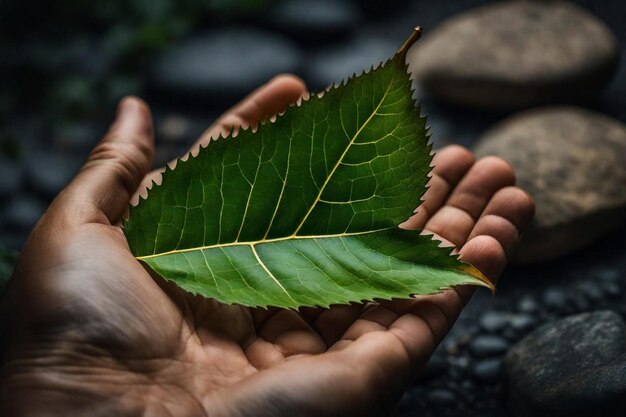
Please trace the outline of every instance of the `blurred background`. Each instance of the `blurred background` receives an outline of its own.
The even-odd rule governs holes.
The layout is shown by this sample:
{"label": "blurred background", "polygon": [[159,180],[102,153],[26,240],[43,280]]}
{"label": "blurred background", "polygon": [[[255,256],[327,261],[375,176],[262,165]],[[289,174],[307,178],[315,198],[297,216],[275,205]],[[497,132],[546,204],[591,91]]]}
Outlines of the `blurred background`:
{"label": "blurred background", "polygon": [[53,197],[72,178],[112,120],[118,99],[132,93],[148,100],[155,116],[157,147],[155,167],[184,152],[220,113],[276,74],[290,72],[301,76],[315,92],[390,57],[417,24],[424,27],[424,35],[407,56],[423,112],[428,114],[435,147],[457,142],[473,149],[478,155],[499,154],[515,166],[519,183],[537,200],[537,217],[527,233],[512,266],[506,270],[496,298],[480,291],[413,386],[406,392],[394,416],[625,415],[626,385],[622,373],[626,366],[626,298],[626,228],[622,226],[626,213],[626,73],[625,63],[626,5],[622,0],[599,1],[363,0],[200,0],[194,1],[134,0],[30,2],[2,0],[0,8],[0,247],[17,251]]}

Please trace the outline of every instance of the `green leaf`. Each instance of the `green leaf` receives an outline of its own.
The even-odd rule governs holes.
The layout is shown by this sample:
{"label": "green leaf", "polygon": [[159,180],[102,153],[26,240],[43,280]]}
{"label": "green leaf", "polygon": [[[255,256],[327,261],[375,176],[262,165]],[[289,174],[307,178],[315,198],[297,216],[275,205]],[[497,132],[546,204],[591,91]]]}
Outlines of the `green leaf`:
{"label": "green leaf", "polygon": [[414,101],[404,55],[411,42],[407,42],[395,56],[381,66],[288,109],[273,122],[262,123],[257,130],[240,130],[237,135],[216,140],[185,161],[178,160],[175,169],[167,168],[160,186],[153,186],[146,199],[131,209],[124,230],[133,254],[164,278],[174,282],[187,291],[224,302],[253,306],[276,306],[280,307],[321,306],[378,299],[406,298],[414,294],[431,294],[456,285],[467,284],[492,286],[475,268],[460,261],[430,237],[396,227],[413,213],[426,188],[432,158],[425,121]]}

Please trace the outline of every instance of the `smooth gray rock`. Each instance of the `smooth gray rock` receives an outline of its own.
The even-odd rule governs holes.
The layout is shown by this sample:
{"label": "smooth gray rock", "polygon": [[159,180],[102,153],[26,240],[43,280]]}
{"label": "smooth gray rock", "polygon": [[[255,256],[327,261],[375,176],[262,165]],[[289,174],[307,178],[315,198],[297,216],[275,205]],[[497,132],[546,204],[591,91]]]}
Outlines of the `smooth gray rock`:
{"label": "smooth gray rock", "polygon": [[436,405],[448,405],[453,404],[458,400],[456,394],[452,391],[448,389],[442,388],[437,388],[430,391],[426,394],[426,398],[429,403]]}
{"label": "smooth gray rock", "polygon": [[502,330],[509,324],[510,318],[510,314],[506,312],[502,311],[491,310],[484,313],[479,317],[479,324],[482,329],[489,333],[496,333]]}
{"label": "smooth gray rock", "polygon": [[623,416],[626,409],[626,327],[620,316],[609,310],[571,316],[556,322],[549,323],[537,329],[510,349],[504,360],[504,371],[508,386],[509,412],[516,417],[531,417]]}
{"label": "smooth gray rock", "polygon": [[412,71],[421,85],[432,95],[448,102],[456,104],[499,111],[508,111],[543,104],[580,102],[595,98],[613,77],[619,60],[619,48],[616,38],[603,23],[586,11],[567,2],[556,0],[516,0],[499,2],[476,8],[447,20],[434,30],[426,33],[424,39],[416,44],[408,56]]}
{"label": "smooth gray rock", "polygon": [[518,263],[533,263],[555,258],[585,246],[623,223],[626,218],[626,127],[618,121],[604,115],[577,107],[558,106],[533,109],[518,113],[504,120],[484,134],[474,148],[477,156],[496,155],[508,161],[515,169],[518,185],[529,193],[536,201],[536,212],[535,217],[516,252],[515,259]]}
{"label": "smooth gray rock", "polygon": [[501,358],[488,358],[490,359],[485,359],[478,362],[472,367],[472,374],[475,379],[482,382],[492,383],[497,382],[501,375],[502,362]]}
{"label": "smooth gray rock", "polygon": [[155,61],[152,71],[152,85],[157,90],[183,99],[206,101],[216,105],[231,102],[238,99],[280,73],[298,72],[300,64],[300,53],[291,41],[277,34],[264,30],[240,27],[211,32],[191,38],[173,46]]}
{"label": "smooth gray rock", "polygon": [[511,344],[508,340],[502,337],[494,335],[481,335],[473,339],[469,346],[470,352],[476,357],[480,358],[484,357],[501,355],[509,349]]}
{"label": "smooth gray rock", "polygon": [[557,312],[564,312],[567,306],[568,302],[567,296],[563,290],[558,288],[549,288],[543,292],[542,298],[545,305],[549,310]]}
{"label": "smooth gray rock", "polygon": [[394,54],[398,47],[396,43],[386,40],[373,37],[362,37],[339,45],[315,55],[308,64],[306,69],[307,79],[314,89],[324,88],[334,83],[338,84],[347,78],[355,74],[359,74],[366,70],[376,67]]}
{"label": "smooth gray rock", "polygon": [[359,8],[352,3],[344,0],[288,0],[277,4],[269,13],[269,20],[273,27],[286,34],[305,43],[317,43],[329,41],[337,41],[348,34],[359,25],[362,19],[362,14]]}

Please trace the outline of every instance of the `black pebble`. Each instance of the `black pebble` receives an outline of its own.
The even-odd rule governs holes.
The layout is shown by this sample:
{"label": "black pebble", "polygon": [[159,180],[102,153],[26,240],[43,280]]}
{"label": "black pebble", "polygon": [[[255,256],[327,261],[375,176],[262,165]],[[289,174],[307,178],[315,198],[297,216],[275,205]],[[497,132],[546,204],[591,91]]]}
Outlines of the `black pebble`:
{"label": "black pebble", "polygon": [[503,337],[492,335],[482,335],[475,338],[470,344],[469,348],[472,355],[479,358],[491,356],[499,355],[507,351],[511,345],[509,341]]}
{"label": "black pebble", "polygon": [[497,358],[488,359],[482,360],[476,363],[472,369],[472,373],[475,378],[479,381],[488,382],[495,382],[498,380],[501,373],[501,359]]}
{"label": "black pebble", "polygon": [[567,308],[567,296],[561,289],[552,288],[545,291],[543,295],[543,301],[546,307],[551,310],[560,312],[564,312]]}
{"label": "black pebble", "polygon": [[429,403],[436,405],[446,405],[453,404],[457,401],[457,397],[455,393],[449,389],[441,388],[437,388],[439,389],[434,389],[430,391],[425,395]]}
{"label": "black pebble", "polygon": [[521,299],[517,305],[518,312],[519,311],[523,313],[534,313],[539,311],[540,307],[539,303],[533,298],[529,296],[526,296]]}
{"label": "black pebble", "polygon": [[507,312],[497,311],[488,311],[481,315],[479,319],[479,323],[481,328],[485,331],[489,333],[496,333],[500,331],[505,328],[509,321],[509,315]]}

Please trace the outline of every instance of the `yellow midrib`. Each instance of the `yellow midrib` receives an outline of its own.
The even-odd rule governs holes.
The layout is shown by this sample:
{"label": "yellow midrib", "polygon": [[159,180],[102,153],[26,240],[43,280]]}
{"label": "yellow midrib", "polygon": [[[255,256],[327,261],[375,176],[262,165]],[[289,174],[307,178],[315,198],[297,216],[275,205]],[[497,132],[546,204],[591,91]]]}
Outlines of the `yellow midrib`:
{"label": "yellow midrib", "polygon": [[141,260],[153,258],[175,254],[182,253],[229,247],[238,246],[252,246],[289,240],[319,239],[354,236],[369,234],[391,229],[392,227],[360,232],[324,235],[314,235],[298,236],[292,235],[285,237],[270,239],[263,239],[255,241],[238,241],[227,243],[223,243],[191,248],[179,249],[148,255],[135,257],[136,259]]}
{"label": "yellow midrib", "polygon": [[294,235],[298,233],[305,223],[309,216],[316,206],[320,199],[326,187],[343,160],[349,150],[355,142],[357,138],[365,127],[366,127],[375,115],[386,98],[393,83],[395,76],[389,83],[389,84],[378,104],[363,124],[353,136],[346,147],[346,148],[327,177],[325,181],[320,189],[316,198],[313,202],[302,220],[295,230]]}

